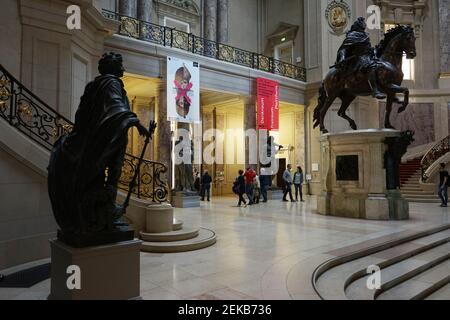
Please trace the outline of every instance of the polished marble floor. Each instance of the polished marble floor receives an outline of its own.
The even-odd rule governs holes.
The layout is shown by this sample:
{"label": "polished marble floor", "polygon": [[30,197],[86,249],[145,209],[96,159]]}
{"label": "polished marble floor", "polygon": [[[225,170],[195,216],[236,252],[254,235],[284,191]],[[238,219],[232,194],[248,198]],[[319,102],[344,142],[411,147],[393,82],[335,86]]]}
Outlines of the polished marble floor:
{"label": "polished marble floor", "polygon": [[[214,230],[219,238],[214,246],[194,252],[170,254],[141,253],[141,296],[145,299],[243,299],[317,299],[310,283],[310,275],[317,265],[338,253],[341,248],[350,248],[377,238],[390,236],[406,230],[434,226],[438,224],[450,222],[449,210],[430,204],[410,204],[411,217],[410,221],[369,221],[327,217],[315,214],[316,202],[315,197],[309,197],[305,203],[284,203],[277,201],[245,208],[236,208],[236,199],[232,198],[213,199],[211,203],[202,203],[201,209],[175,209],[176,218],[183,220],[186,226],[201,226]],[[50,283],[48,280],[28,289],[8,289],[0,288],[0,299],[44,299],[48,296]]]}

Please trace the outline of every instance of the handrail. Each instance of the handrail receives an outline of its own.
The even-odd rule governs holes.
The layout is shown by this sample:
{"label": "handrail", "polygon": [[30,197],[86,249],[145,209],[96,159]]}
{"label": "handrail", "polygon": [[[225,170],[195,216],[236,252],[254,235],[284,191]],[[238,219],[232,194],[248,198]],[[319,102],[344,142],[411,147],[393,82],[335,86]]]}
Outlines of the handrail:
{"label": "handrail", "polygon": [[106,18],[120,22],[118,34],[168,47],[175,48],[203,56],[240,65],[305,82],[306,82],[306,69],[292,64],[288,63],[260,54],[213,41],[186,32],[144,21],[128,16],[104,9],[102,9],[102,13]]}
{"label": "handrail", "polygon": [[427,170],[437,161],[443,156],[450,151],[450,136],[448,136],[442,140],[432,147],[425,155],[422,159],[421,164],[421,170],[422,182],[426,182],[429,178],[426,173]]}
{"label": "handrail", "polygon": [[[49,151],[51,151],[56,140],[62,135],[68,133],[72,130],[74,124],[64,116],[60,114],[27,88],[11,74],[0,63],[0,117],[7,121],[9,124],[41,146]],[[143,163],[139,170],[137,185],[133,192],[138,198],[145,198],[160,203],[167,201],[169,188],[163,177],[168,170],[167,166],[158,162],[143,159]],[[129,184],[137,169],[138,158],[126,153],[118,188],[127,192],[129,189]]]}

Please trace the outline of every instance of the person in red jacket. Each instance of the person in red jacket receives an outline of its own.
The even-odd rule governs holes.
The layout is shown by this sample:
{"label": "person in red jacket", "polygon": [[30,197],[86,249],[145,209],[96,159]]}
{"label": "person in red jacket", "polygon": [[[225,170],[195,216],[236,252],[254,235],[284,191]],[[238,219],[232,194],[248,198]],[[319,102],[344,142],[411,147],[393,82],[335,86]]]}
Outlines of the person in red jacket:
{"label": "person in red jacket", "polygon": [[247,170],[244,175],[245,179],[245,191],[249,200],[249,205],[253,205],[254,201],[253,200],[253,192],[254,184],[256,176],[256,173],[250,165],[247,169]]}

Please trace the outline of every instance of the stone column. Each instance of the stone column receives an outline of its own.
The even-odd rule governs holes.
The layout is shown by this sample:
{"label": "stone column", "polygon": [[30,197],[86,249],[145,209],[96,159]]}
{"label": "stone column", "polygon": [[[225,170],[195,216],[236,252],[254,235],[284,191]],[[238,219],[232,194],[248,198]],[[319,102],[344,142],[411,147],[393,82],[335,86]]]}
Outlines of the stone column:
{"label": "stone column", "polygon": [[209,40],[213,41],[217,41],[217,11],[218,0],[205,0],[204,5],[204,17],[205,15],[204,22],[204,37]]}
{"label": "stone column", "polygon": [[446,76],[450,76],[450,33],[448,32],[448,28],[450,24],[450,0],[439,0],[439,15],[440,41],[441,55],[440,53],[441,61],[441,75]]}
{"label": "stone column", "polygon": [[129,16],[135,18],[136,16],[136,12],[137,0],[119,0],[119,13],[123,15]]}
{"label": "stone column", "polygon": [[[141,21],[147,22],[151,22],[152,8],[152,0],[137,0],[137,19]],[[141,38],[145,38],[148,29],[145,24],[141,23],[140,24],[140,29],[139,27],[140,36]]]}
{"label": "stone column", "polygon": [[256,114],[256,102],[254,98],[251,98],[245,101],[244,110],[244,125],[245,145],[245,161],[246,169],[249,165],[253,165],[256,170],[257,160],[254,164],[255,161],[251,161],[256,153],[256,161],[258,158],[258,138],[255,139],[250,136],[245,135],[245,133],[250,132],[247,130],[256,130],[257,123]]}
{"label": "stone column", "polygon": [[220,43],[227,43],[228,41],[228,14],[229,0],[218,0],[217,26],[217,41]]}
{"label": "stone column", "polygon": [[157,125],[156,134],[157,138],[156,145],[155,149],[157,150],[157,161],[165,164],[168,168],[167,177],[167,181],[170,188],[172,188],[172,174],[171,151],[172,143],[171,139],[172,135],[170,125],[170,123],[167,119],[167,93],[165,83],[162,83],[158,95],[158,104]]}
{"label": "stone column", "polygon": [[137,0],[137,18],[142,21],[149,22],[151,22],[151,18],[153,6],[153,1],[151,0]]}

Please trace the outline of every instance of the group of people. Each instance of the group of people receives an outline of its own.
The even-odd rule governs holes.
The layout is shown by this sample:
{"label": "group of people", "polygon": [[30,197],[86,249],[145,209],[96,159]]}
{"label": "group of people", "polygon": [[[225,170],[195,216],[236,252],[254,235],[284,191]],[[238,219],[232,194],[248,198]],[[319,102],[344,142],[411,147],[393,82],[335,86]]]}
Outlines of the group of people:
{"label": "group of people", "polygon": [[[238,207],[257,204],[259,203],[262,196],[262,203],[267,203],[268,201],[267,190],[271,183],[272,176],[264,174],[258,175],[250,165],[246,171],[240,170],[233,187],[233,192],[239,196]],[[297,170],[293,175],[291,171],[293,166],[289,165],[283,174],[284,188],[284,192],[283,201],[287,202],[287,195],[289,194],[291,202],[298,202],[300,195],[300,201],[304,203],[302,188],[304,181],[303,171],[301,167],[297,167]],[[295,188],[295,200],[293,199],[292,188],[293,184]],[[244,197],[245,194],[247,197],[247,201]]]}

